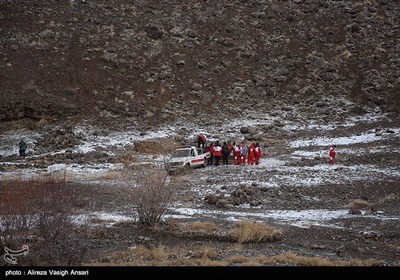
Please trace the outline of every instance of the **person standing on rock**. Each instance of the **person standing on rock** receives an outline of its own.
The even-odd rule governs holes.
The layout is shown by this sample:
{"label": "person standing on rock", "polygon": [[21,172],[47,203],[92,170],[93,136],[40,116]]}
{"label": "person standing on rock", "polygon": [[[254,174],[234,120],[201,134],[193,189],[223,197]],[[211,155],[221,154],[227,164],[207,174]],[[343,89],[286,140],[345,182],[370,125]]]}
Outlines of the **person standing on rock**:
{"label": "person standing on rock", "polygon": [[334,161],[336,154],[336,149],[335,151],[336,145],[332,145],[329,151],[329,165],[334,165]]}
{"label": "person standing on rock", "polygon": [[19,141],[18,145],[19,147],[19,154],[21,157],[25,157],[26,155],[27,144],[26,143],[23,138]]}

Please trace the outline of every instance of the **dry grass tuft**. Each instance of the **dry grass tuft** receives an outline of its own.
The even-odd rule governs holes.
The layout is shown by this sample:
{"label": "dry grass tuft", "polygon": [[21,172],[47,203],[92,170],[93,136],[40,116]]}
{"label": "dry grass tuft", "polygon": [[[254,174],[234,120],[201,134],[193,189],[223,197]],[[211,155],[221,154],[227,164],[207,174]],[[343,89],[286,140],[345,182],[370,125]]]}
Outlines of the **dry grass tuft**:
{"label": "dry grass tuft", "polygon": [[215,259],[218,255],[219,254],[217,250],[213,247],[205,247],[204,249],[205,257],[209,258],[210,259]]}
{"label": "dry grass tuft", "polygon": [[152,253],[152,255],[153,259],[158,260],[164,260],[169,258],[170,253],[169,250],[164,246],[160,245],[156,247],[151,251]]}
{"label": "dry grass tuft", "polygon": [[197,248],[193,252],[193,258],[198,259],[214,259],[218,256],[218,252],[214,247],[204,246],[205,247]]}
{"label": "dry grass tuft", "polygon": [[370,208],[373,204],[367,201],[360,199],[356,199],[346,205],[347,208],[358,209],[365,209]]}
{"label": "dry grass tuft", "polygon": [[[270,257],[265,255],[251,256],[235,255],[224,258],[220,256],[215,248],[206,246],[198,246],[193,248],[179,247],[174,247],[170,248],[159,245],[148,248],[143,246],[139,246],[122,252],[116,253],[107,261],[106,265],[154,266],[226,266],[230,265],[251,266],[277,265],[314,266],[373,266],[381,263],[375,260],[363,260],[355,259],[347,261],[337,261],[327,260],[320,257],[299,256],[290,251],[282,254]],[[91,265],[103,265],[103,263],[92,263]]]}
{"label": "dry grass tuft", "polygon": [[242,243],[253,243],[264,242],[279,241],[283,239],[283,234],[282,230],[276,229],[277,228],[266,226],[268,225],[252,222],[240,222],[230,233],[231,239],[237,242]]}
{"label": "dry grass tuft", "polygon": [[236,255],[229,257],[227,260],[228,262],[232,264],[236,264],[245,263],[248,259],[248,257],[237,255]]}

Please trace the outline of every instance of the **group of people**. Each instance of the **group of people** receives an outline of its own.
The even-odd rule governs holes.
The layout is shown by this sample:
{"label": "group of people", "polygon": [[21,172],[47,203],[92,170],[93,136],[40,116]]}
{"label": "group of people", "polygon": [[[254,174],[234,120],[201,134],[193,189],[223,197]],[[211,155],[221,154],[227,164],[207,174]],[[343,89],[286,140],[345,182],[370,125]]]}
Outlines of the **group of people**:
{"label": "group of people", "polygon": [[[243,141],[241,145],[234,142],[232,146],[231,141],[225,142],[224,141],[221,147],[219,140],[215,144],[211,142],[207,148],[211,155],[208,162],[209,165],[213,164],[215,159],[215,165],[219,165],[222,156],[223,165],[228,165],[228,157],[233,154],[234,158],[234,165],[245,165],[246,163],[250,165],[259,164],[263,153],[259,143],[253,143],[248,146]],[[206,136],[203,134],[198,134],[197,140],[198,148],[202,147],[205,151],[207,140]],[[336,156],[336,145],[332,145],[329,150],[329,165],[334,165],[334,160]]]}
{"label": "group of people", "polygon": [[216,143],[210,143],[208,149],[210,156],[208,164],[212,164],[215,159],[215,165],[219,165],[222,156],[222,165],[228,165],[228,159],[230,155],[234,156],[234,165],[245,165],[246,163],[249,165],[259,164],[263,153],[261,148],[258,143],[253,143],[248,146],[243,141],[241,145],[234,142],[232,145],[230,141],[226,142],[223,142],[222,147],[219,142],[218,140]]}
{"label": "group of people", "polygon": [[[240,144],[233,143],[232,145],[230,141],[225,142],[221,145],[219,141],[216,141],[215,144],[211,142],[207,148],[208,152],[210,152],[210,156],[208,160],[208,164],[211,165],[215,162],[215,165],[219,165],[221,160],[223,165],[228,165],[228,160],[229,156],[234,156],[234,165],[245,165],[246,163],[249,165],[259,164],[262,156],[263,152],[259,143],[253,143],[247,146],[245,142],[243,142]],[[204,151],[206,148],[206,138],[204,134],[200,134],[197,139],[198,148],[203,147]]]}

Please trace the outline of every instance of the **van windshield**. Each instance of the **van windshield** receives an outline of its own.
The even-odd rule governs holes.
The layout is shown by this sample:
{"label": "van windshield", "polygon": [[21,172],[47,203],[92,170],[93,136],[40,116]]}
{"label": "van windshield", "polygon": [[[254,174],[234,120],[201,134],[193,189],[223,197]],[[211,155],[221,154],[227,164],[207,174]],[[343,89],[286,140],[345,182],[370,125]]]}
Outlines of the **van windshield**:
{"label": "van windshield", "polygon": [[174,151],[173,155],[171,156],[175,158],[178,157],[189,157],[190,155],[190,149],[181,149],[183,150],[178,150]]}

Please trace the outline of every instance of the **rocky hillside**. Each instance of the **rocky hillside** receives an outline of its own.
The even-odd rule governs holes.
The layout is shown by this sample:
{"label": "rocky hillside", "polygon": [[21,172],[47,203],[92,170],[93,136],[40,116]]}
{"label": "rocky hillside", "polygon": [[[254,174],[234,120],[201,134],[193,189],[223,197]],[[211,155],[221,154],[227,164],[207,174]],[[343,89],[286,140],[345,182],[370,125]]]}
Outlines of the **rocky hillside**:
{"label": "rocky hillside", "polygon": [[224,117],[236,117],[242,114],[262,112],[285,112],[294,118],[311,118],[315,116],[322,120],[340,119],[351,114],[363,113],[366,108],[378,108],[383,112],[398,114],[400,106],[399,90],[400,86],[400,2],[393,0],[346,1],[278,0],[223,0],[217,1],[137,0],[133,1],[111,0],[45,0],[1,0],[0,6],[0,121],[28,118],[33,120],[84,117],[93,119],[123,117],[139,120],[144,123],[165,122],[186,118],[209,120]]}

